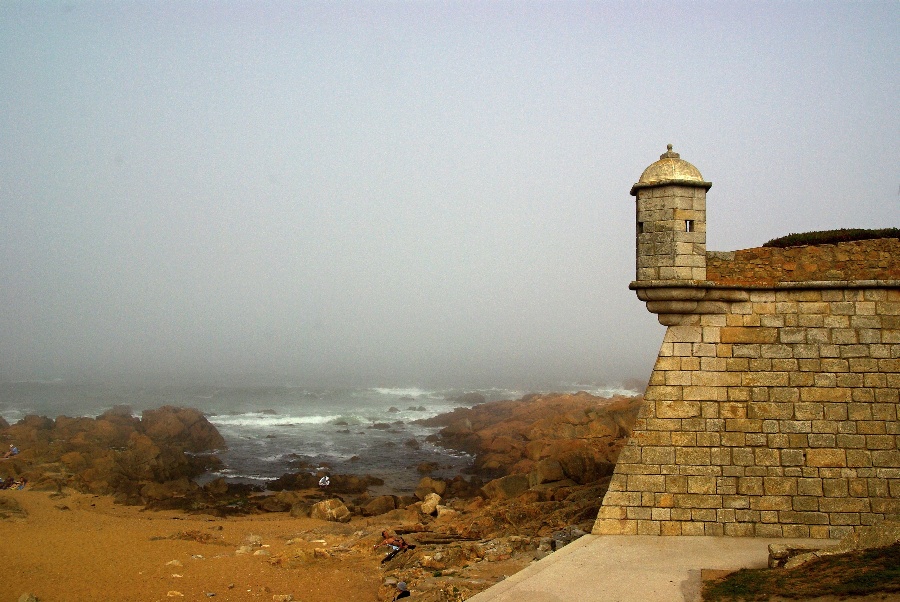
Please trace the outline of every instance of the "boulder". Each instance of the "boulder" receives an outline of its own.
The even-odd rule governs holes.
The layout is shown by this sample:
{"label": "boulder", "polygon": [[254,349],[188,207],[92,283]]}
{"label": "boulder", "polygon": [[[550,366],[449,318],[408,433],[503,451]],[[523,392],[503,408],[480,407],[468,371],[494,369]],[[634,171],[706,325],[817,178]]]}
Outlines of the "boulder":
{"label": "boulder", "polygon": [[259,498],[256,505],[261,510],[267,512],[288,512],[292,509],[292,504],[285,500],[276,498],[278,496],[264,496]]}
{"label": "boulder", "polygon": [[418,499],[424,500],[426,495],[430,493],[436,493],[443,496],[447,488],[446,482],[426,476],[421,479],[416,487],[415,494]]}
{"label": "boulder", "polygon": [[490,481],[482,487],[483,494],[489,499],[500,500],[513,498],[529,489],[529,479],[527,475],[510,475]]}
{"label": "boulder", "polygon": [[460,513],[456,510],[447,506],[441,505],[436,506],[436,518],[439,520],[451,520],[457,517]]}
{"label": "boulder", "polygon": [[434,493],[428,493],[422,502],[421,511],[424,514],[430,515],[435,514],[438,506],[442,500],[438,494]]}
{"label": "boulder", "polygon": [[397,498],[390,495],[382,495],[374,498],[362,507],[362,514],[365,516],[372,516],[384,514],[397,508]]}
{"label": "boulder", "polygon": [[343,523],[351,521],[351,513],[340,499],[336,498],[332,498],[315,504],[310,508],[310,518]]}
{"label": "boulder", "polygon": [[564,480],[566,476],[562,466],[559,461],[551,458],[546,458],[535,463],[534,467],[529,474],[529,486],[532,487],[545,483]]}
{"label": "boulder", "polygon": [[222,436],[200,411],[190,408],[177,408],[170,406],[164,406],[154,410],[146,410],[142,413],[141,426],[145,434],[155,441],[167,444],[176,444],[180,445],[190,452],[202,452],[225,448],[225,442]]}

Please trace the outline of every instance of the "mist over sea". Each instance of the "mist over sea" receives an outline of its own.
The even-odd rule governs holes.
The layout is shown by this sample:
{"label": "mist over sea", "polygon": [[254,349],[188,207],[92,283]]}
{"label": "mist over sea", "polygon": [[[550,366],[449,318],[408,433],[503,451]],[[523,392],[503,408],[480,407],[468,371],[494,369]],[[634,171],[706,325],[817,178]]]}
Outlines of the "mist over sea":
{"label": "mist over sea", "polygon": [[96,416],[116,405],[128,405],[136,417],[144,410],[167,405],[195,408],[203,412],[225,438],[229,449],[216,453],[224,461],[224,469],[205,476],[263,485],[285,473],[323,468],[332,473],[375,475],[385,479],[385,490],[411,491],[422,475],[416,468],[424,462],[439,466],[431,476],[451,477],[471,466],[471,457],[432,445],[425,438],[436,430],[414,424],[415,419],[428,418],[472,403],[469,393],[479,393],[487,401],[519,398],[531,392],[574,392],[582,390],[598,396],[633,395],[633,391],[616,386],[567,384],[540,390],[523,391],[500,388],[461,389],[379,388],[310,389],[292,386],[236,386],[184,385],[136,386],[50,382],[0,383],[0,415],[11,424],[30,414],[46,416]]}

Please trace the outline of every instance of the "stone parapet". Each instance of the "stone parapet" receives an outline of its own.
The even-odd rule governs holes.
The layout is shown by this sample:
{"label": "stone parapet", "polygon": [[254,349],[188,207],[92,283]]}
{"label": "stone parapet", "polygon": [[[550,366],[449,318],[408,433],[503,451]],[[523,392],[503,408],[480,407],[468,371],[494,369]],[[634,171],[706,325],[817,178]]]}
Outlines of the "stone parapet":
{"label": "stone parapet", "polygon": [[900,280],[900,239],[894,238],[879,239],[782,248],[764,247],[728,252],[708,252],[706,257],[707,269],[706,279],[711,282],[722,284],[769,286],[784,282],[827,281]]}

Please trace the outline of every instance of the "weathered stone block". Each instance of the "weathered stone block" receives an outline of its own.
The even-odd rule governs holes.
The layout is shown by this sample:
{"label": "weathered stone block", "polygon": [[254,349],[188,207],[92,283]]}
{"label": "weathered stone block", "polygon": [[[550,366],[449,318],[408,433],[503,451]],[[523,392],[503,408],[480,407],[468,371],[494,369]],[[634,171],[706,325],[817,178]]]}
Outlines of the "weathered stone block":
{"label": "weathered stone block", "polygon": [[752,419],[792,419],[796,405],[789,403],[755,402],[747,405],[747,416]]}
{"label": "weathered stone block", "polygon": [[627,520],[620,520],[600,519],[598,518],[591,532],[596,535],[637,535],[637,525],[635,521]]}
{"label": "weathered stone block", "polygon": [[685,494],[676,494],[675,505],[680,508],[710,508],[714,509],[723,507],[721,496],[717,495]]}
{"label": "weathered stone block", "polygon": [[725,420],[725,425],[726,431],[738,431],[747,433],[756,432],[760,432],[762,428],[762,420],[758,419],[735,418],[731,419],[730,418]]}
{"label": "weathered stone block", "polygon": [[680,466],[688,465],[699,466],[710,465],[710,452],[709,448],[692,448],[680,447],[676,449],[676,461]]}
{"label": "weathered stone block", "polygon": [[673,520],[669,520],[661,523],[660,528],[660,534],[663,536],[677,536],[682,535],[681,522],[671,521]]}
{"label": "weathered stone block", "polygon": [[795,449],[782,449],[780,452],[780,461],[782,466],[803,466],[805,463],[805,454],[803,450]]}
{"label": "weathered stone block", "polygon": [[754,461],[756,466],[780,466],[780,451],[776,449],[758,448],[754,450]]}
{"label": "weathered stone block", "polygon": [[666,475],[666,482],[665,491],[669,493],[686,493],[687,491],[688,477],[681,475]]}
{"label": "weathered stone block", "polygon": [[823,495],[822,479],[816,478],[801,478],[797,480],[797,494],[803,496],[819,496]]}
{"label": "weathered stone block", "polygon": [[697,494],[714,494],[717,492],[716,481],[716,477],[706,476],[688,476],[688,493]]}
{"label": "weathered stone block", "polygon": [[780,522],[787,523],[796,523],[808,525],[829,525],[829,519],[827,514],[819,512],[799,512],[788,510],[779,512],[778,518]]}
{"label": "weathered stone block", "polygon": [[697,433],[692,431],[690,432],[679,431],[671,433],[671,444],[675,447],[692,447],[696,446],[697,437]]}
{"label": "weathered stone block", "polygon": [[724,343],[753,344],[769,344],[778,342],[778,329],[773,328],[753,327],[732,327],[728,326],[721,328],[720,334],[720,341]]}
{"label": "weathered stone block", "polygon": [[764,493],[763,484],[763,477],[743,477],[738,479],[737,486],[737,492],[742,495],[747,496],[759,496]]}
{"label": "weathered stone block", "polygon": [[604,497],[603,502],[604,507],[608,506],[627,507],[640,505],[641,497],[641,493],[638,491],[625,491],[621,492],[617,491],[608,491]]}
{"label": "weathered stone block", "polygon": [[628,475],[627,488],[630,492],[640,491],[655,492],[665,492],[665,476],[661,475]]}
{"label": "weathered stone block", "polygon": [[895,449],[893,450],[875,450],[870,452],[873,466],[876,467],[900,467],[900,451]]}
{"label": "weathered stone block", "polygon": [[867,479],[857,478],[852,478],[848,480],[848,493],[850,497],[868,497],[868,486]]}
{"label": "weathered stone block", "polygon": [[757,387],[782,387],[791,386],[789,377],[791,373],[785,372],[770,372],[755,372],[743,373],[741,382],[742,386]]}
{"label": "weathered stone block", "polygon": [[870,450],[888,450],[897,448],[896,436],[892,435],[865,435],[866,443],[866,448]]}
{"label": "weathered stone block", "polygon": [[842,449],[836,449],[820,448],[818,449],[810,449],[807,453],[807,466],[816,467],[844,467],[847,465],[846,458],[846,451]]}
{"label": "weathered stone block", "polygon": [[784,495],[763,495],[750,498],[751,505],[751,509],[761,511],[788,511],[792,509],[792,497]]}
{"label": "weathered stone block", "polygon": [[828,478],[822,480],[823,488],[823,493],[824,497],[848,497],[848,483],[846,479],[840,478]]}
{"label": "weathered stone block", "polygon": [[786,477],[764,477],[763,480],[764,491],[766,495],[779,496],[789,496],[796,495],[797,491],[797,479]]}
{"label": "weathered stone block", "polygon": [[648,507],[626,507],[626,515],[629,520],[649,520],[651,515],[652,509]]}
{"label": "weathered stone block", "polygon": [[840,423],[833,420],[812,420],[811,425],[811,429],[813,433],[826,433],[834,435],[839,432]]}
{"label": "weathered stone block", "polygon": [[647,388],[645,395],[645,400],[652,401],[664,400],[669,401],[681,399],[681,387],[675,386],[652,386]]}
{"label": "weathered stone block", "polygon": [[[884,421],[866,420],[861,420],[856,422],[857,430],[858,434],[871,435],[881,435],[886,433],[886,425]],[[867,440],[867,446],[868,444],[868,438]]]}
{"label": "weathered stone block", "polygon": [[675,452],[673,447],[643,447],[641,450],[641,461],[646,464],[675,464]]}
{"label": "weathered stone block", "polygon": [[819,503],[820,511],[829,513],[842,512],[858,513],[859,512],[868,512],[870,508],[868,498],[851,498],[847,497],[841,498],[820,498]]}
{"label": "weathered stone block", "polygon": [[[658,417],[664,419],[697,417],[701,415],[701,404],[697,401],[684,401],[680,399],[663,399],[656,402],[656,412]],[[691,387],[685,387],[685,391],[693,388]]]}
{"label": "weathered stone block", "polygon": [[724,525],[724,535],[734,537],[753,537],[755,534],[755,528],[753,523],[735,522],[737,523],[729,523]]}
{"label": "weathered stone block", "polygon": [[809,446],[816,448],[835,448],[836,442],[835,435],[831,434],[815,433],[808,435]]}
{"label": "weathered stone block", "polygon": [[792,434],[809,433],[812,431],[811,421],[801,420],[779,420],[780,432]]}
{"label": "weathered stone block", "polygon": [[704,535],[704,524],[700,522],[682,522],[682,535],[687,536],[700,536]]}

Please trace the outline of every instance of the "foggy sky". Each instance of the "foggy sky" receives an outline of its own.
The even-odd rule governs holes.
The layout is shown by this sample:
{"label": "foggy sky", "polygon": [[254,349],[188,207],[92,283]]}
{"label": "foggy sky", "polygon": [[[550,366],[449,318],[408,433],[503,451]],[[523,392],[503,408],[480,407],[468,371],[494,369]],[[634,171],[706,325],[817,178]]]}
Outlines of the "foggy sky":
{"label": "foggy sky", "polygon": [[900,3],[894,2],[514,2],[2,2],[0,10],[0,379],[243,379],[306,386],[369,385],[534,385],[647,378],[665,330],[626,287],[634,277],[634,203],[628,189],[670,143],[714,185],[708,194],[708,249],[744,249],[791,232],[847,227],[899,226]]}

